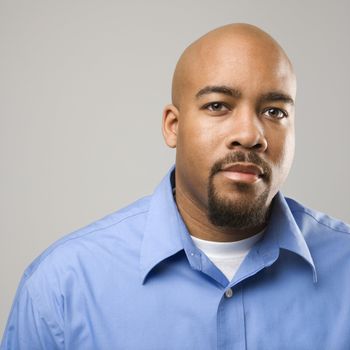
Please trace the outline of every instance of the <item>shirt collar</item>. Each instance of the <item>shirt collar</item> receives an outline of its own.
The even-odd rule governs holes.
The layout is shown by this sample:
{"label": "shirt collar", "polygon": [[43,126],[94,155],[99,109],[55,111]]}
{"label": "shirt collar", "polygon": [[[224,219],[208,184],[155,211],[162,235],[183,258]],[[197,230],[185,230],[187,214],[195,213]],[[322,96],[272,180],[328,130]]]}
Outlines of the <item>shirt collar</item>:
{"label": "shirt collar", "polygon": [[[151,198],[140,255],[140,266],[143,283],[151,270],[162,261],[172,256],[181,251],[184,251],[193,269],[201,270],[201,259],[197,257],[198,250],[193,243],[185,225],[179,213],[173,196],[172,183],[174,180],[174,167],[172,167],[168,173],[157,187]],[[311,267],[313,271],[313,281],[317,281],[316,269],[311,255],[302,233],[297,225],[286,201],[282,194],[278,193],[274,199],[270,219],[264,237],[257,244],[257,249],[263,258],[265,266],[269,265],[278,258],[278,250],[281,248],[292,252],[302,257]]]}
{"label": "shirt collar", "polygon": [[279,257],[281,249],[287,250],[299,256],[311,267],[313,275],[313,282],[317,283],[317,275],[315,265],[308,247],[303,235],[298,226],[289,207],[287,202],[282,194],[278,192],[273,200],[269,221],[264,233],[264,237],[253,247],[235,275],[233,283],[236,284],[264,268],[272,265]]}
{"label": "shirt collar", "polygon": [[268,226],[267,227],[267,234],[269,234],[276,237],[280,249],[284,249],[294,253],[301,257],[309,264],[312,269],[313,275],[313,281],[317,283],[317,274],[315,265],[309,249],[302,233],[295,220],[286,200],[282,194],[278,192],[273,201],[272,210]]}
{"label": "shirt collar", "polygon": [[157,264],[175,254],[183,249],[183,244],[181,238],[179,219],[179,215],[172,191],[171,179],[174,166],[160,183],[151,197],[141,250],[140,259],[140,265],[143,282],[149,273]]}

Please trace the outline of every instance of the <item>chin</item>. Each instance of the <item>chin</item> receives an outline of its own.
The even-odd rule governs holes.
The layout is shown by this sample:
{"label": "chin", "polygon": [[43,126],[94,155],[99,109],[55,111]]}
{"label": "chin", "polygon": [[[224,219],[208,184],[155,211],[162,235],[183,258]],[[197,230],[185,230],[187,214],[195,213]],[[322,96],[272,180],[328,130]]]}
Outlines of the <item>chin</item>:
{"label": "chin", "polygon": [[257,189],[245,183],[239,183],[235,184],[235,189],[231,189],[230,191],[220,191],[213,186],[213,183],[209,183],[208,188],[208,218],[215,226],[226,227],[237,229],[246,229],[246,228],[259,226],[265,223],[269,212],[269,198],[270,192],[268,186],[262,191],[257,191]]}

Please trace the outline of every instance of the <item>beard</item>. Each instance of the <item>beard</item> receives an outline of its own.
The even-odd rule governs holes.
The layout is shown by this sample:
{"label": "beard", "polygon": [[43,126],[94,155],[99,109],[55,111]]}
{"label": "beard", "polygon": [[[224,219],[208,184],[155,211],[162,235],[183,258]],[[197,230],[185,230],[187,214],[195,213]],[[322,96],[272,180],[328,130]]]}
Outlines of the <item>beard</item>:
{"label": "beard", "polygon": [[[264,224],[267,220],[269,212],[269,208],[267,202],[270,190],[271,167],[255,153],[252,152],[248,153],[239,151],[228,155],[223,159],[215,163],[212,167],[208,183],[208,217],[212,224],[216,226],[225,227],[235,229],[244,229],[256,227]],[[259,195],[253,198],[249,194],[252,190],[252,185],[244,183],[235,183],[236,190],[242,194],[242,199],[238,200],[229,199],[224,197],[219,194],[215,187],[214,180],[215,175],[226,165],[231,164],[236,162],[248,162],[256,165],[262,168],[264,174],[261,180],[266,182],[268,185],[265,190]]]}

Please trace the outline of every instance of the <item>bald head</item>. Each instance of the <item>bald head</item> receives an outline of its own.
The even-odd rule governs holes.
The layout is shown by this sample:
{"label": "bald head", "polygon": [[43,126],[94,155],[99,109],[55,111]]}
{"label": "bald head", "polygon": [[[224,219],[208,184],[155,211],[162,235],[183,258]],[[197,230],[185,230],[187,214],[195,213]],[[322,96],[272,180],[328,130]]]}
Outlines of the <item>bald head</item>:
{"label": "bald head", "polygon": [[264,62],[276,65],[276,69],[289,70],[290,75],[294,76],[293,68],[285,52],[275,40],[268,34],[255,26],[247,24],[230,24],[216,29],[206,34],[188,46],[179,58],[173,77],[172,90],[172,103],[178,108],[180,108],[183,95],[186,93],[187,87],[191,85],[192,80],[197,78],[201,74],[208,74],[208,70],[215,72],[217,66],[232,64],[239,64],[244,68],[244,62],[256,59],[257,70],[263,56],[266,58]]}
{"label": "bald head", "polygon": [[[208,33],[189,46],[181,56],[176,67],[173,80],[173,103],[165,107],[163,114],[163,135],[168,146],[176,149],[176,200],[182,214],[187,210],[190,218],[197,216],[196,222],[204,222],[206,217],[215,227],[212,240],[230,240],[233,231],[242,238],[260,231],[264,225],[272,200],[287,177],[294,156],[294,104],[296,89],[295,77],[289,59],[275,40],[258,28],[248,24],[232,24],[217,29]],[[227,165],[242,163],[259,165],[263,176],[247,175],[245,171],[232,169],[227,171]],[[220,233],[218,239],[216,227],[226,227]],[[200,228],[197,233],[199,238],[206,229]]]}

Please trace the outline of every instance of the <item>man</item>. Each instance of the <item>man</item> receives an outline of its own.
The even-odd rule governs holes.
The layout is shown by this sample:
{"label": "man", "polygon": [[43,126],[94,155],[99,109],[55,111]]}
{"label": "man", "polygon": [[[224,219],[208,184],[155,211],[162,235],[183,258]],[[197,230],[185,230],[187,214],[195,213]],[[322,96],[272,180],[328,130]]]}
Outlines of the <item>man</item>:
{"label": "man", "polygon": [[151,349],[250,349],[337,350],[350,348],[350,285],[348,276],[350,267],[350,227],[282,196],[279,190],[291,167],[294,150],[294,108],[296,81],[291,63],[282,49],[268,34],[251,25],[235,24],[219,28],[207,34],[188,47],[179,59],[173,78],[172,103],[164,109],[163,132],[167,145],[176,148],[176,163],[152,195],[60,240],[40,256],[26,271],[19,287],[0,349]]}

